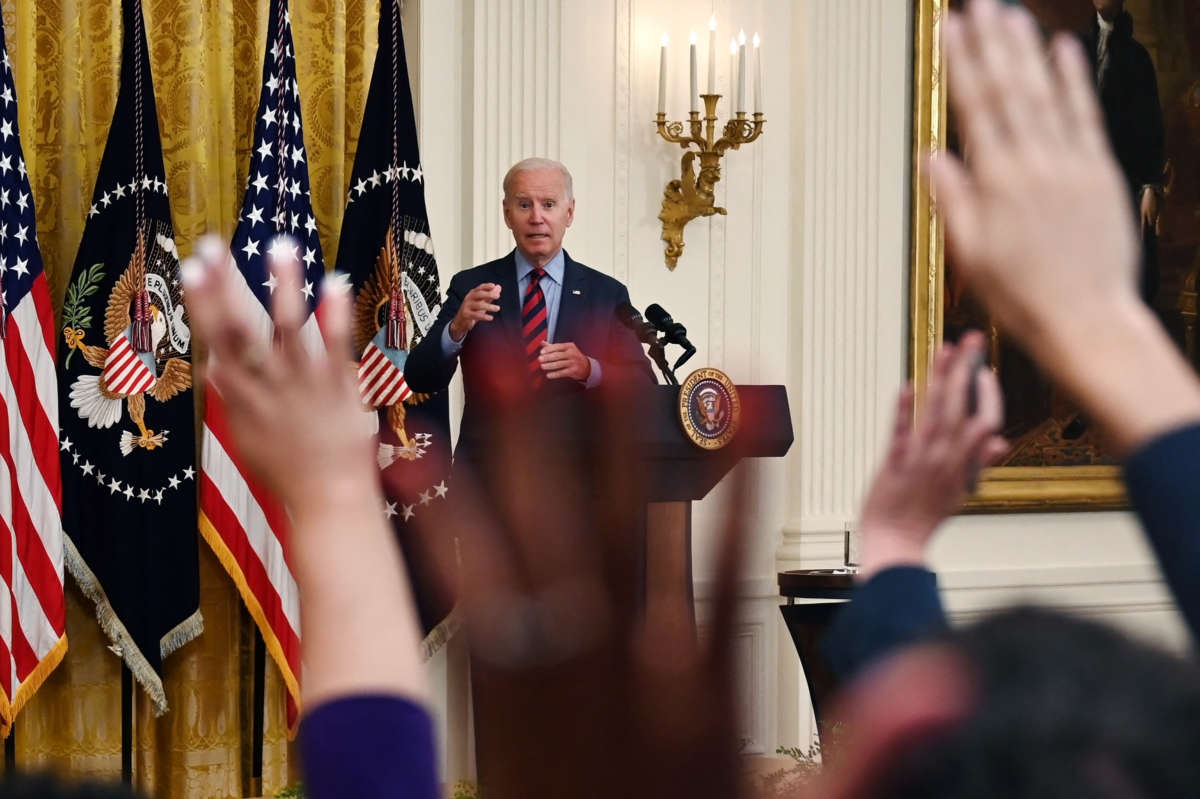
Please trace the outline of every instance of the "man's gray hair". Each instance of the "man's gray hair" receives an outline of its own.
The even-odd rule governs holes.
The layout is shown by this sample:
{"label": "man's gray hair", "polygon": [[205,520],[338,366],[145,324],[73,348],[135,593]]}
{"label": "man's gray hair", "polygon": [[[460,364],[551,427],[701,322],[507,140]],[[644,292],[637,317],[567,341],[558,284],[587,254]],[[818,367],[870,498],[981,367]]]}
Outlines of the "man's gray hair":
{"label": "man's gray hair", "polygon": [[573,179],[568,169],[561,162],[551,159],[534,157],[524,159],[513,165],[507,172],[503,180],[503,189],[505,200],[509,195],[509,187],[512,180],[518,173],[548,169],[556,169],[562,174],[567,200],[573,199]]}

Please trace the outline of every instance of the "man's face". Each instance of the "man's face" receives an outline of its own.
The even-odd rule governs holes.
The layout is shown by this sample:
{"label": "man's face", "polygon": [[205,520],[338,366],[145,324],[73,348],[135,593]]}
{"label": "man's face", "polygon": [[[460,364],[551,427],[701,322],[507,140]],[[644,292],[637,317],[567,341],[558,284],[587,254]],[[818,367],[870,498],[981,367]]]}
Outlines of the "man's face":
{"label": "man's face", "polygon": [[1111,21],[1121,10],[1123,0],[1093,0],[1093,4],[1096,11],[1107,21]]}
{"label": "man's face", "polygon": [[534,266],[544,266],[560,250],[566,229],[573,221],[574,199],[567,199],[564,177],[558,169],[550,168],[518,172],[511,179],[508,193],[502,203],[505,223],[512,232],[517,249]]}

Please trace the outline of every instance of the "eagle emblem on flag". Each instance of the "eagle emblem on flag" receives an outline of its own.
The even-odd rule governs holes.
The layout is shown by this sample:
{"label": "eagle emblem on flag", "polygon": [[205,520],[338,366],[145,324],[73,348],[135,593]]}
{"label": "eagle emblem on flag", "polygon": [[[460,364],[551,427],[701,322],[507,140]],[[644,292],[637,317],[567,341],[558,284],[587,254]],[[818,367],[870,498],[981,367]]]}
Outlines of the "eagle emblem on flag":
{"label": "eagle emblem on flag", "polygon": [[408,276],[409,269],[427,269],[433,258],[432,242],[427,234],[407,228],[398,239],[394,228],[389,227],[372,273],[357,293],[354,311],[354,350],[362,352],[358,366],[359,391],[364,404],[368,409],[386,409],[387,422],[400,444],[379,443],[378,462],[382,470],[401,459],[411,461],[422,458],[430,444],[431,436],[427,433],[408,434],[405,428],[406,405],[416,405],[428,399],[428,395],[411,392],[404,379],[404,366],[412,344],[427,332],[437,314],[437,308],[429,308],[420,288]]}
{"label": "eagle emblem on flag", "polygon": [[173,240],[159,231],[150,247],[141,234],[129,264],[114,286],[107,302],[103,330],[106,347],[86,343],[90,319],[85,317],[80,326],[67,325],[62,332],[70,350],[78,350],[89,364],[101,372],[79,376],[71,386],[70,403],[90,428],[109,428],[120,421],[125,408],[139,432],[124,431],[117,444],[125,456],[137,448],[152,450],[165,446],[169,431],[147,429],[144,418],[147,396],[164,403],[192,386],[192,367],[187,359],[191,335],[185,319],[181,291],[176,278],[177,256]]}

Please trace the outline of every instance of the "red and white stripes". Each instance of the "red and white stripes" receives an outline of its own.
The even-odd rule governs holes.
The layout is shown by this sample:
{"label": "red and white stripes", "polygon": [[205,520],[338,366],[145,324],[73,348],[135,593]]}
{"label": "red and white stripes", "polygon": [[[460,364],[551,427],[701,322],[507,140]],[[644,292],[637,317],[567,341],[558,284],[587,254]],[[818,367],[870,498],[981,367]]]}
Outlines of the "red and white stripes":
{"label": "red and white stripes", "polygon": [[[285,557],[288,528],[286,513],[276,500],[242,467],[230,432],[220,394],[209,386],[202,434],[199,497],[200,531],[233,579],[247,607],[260,629],[269,652],[279,668],[289,692],[289,726],[295,725],[300,697],[300,618],[298,589]],[[251,317],[261,344],[268,346],[273,334],[273,325],[263,306],[259,303],[239,270],[231,265],[231,277],[242,292],[241,305]],[[310,315],[300,332],[308,348],[324,347],[315,315]]]}
{"label": "red and white stripes", "polygon": [[140,358],[133,346],[127,331],[112,344],[105,362],[102,374],[106,387],[110,392],[127,396],[144,392],[152,388],[156,381],[155,371]]}
{"label": "red and white stripes", "polygon": [[53,312],[45,277],[42,273],[6,321],[3,342],[5,368],[0,371],[0,717],[5,734],[19,711],[66,653],[63,581],[63,534],[61,518],[61,480],[60,449],[69,451],[70,442],[59,442],[57,381],[55,369]]}
{"label": "red and white stripes", "polygon": [[412,393],[405,381],[402,370],[391,361],[383,350],[374,342],[370,342],[365,349],[358,370],[358,382],[360,394],[366,406],[375,408],[393,405],[408,398]]}

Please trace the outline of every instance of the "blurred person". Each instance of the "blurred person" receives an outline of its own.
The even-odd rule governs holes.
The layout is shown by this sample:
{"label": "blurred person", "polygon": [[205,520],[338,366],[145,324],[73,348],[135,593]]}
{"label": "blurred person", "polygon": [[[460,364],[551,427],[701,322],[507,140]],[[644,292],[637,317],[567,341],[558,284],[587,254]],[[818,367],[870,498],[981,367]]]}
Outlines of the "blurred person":
{"label": "blurred person", "polygon": [[1193,636],[1200,627],[1200,545],[1200,510],[1195,506],[1193,477],[1200,466],[1200,382],[1138,293],[1139,246],[1136,227],[1127,212],[1125,180],[1109,146],[1086,54],[1071,37],[1055,37],[1048,63],[1032,18],[1022,9],[1000,9],[993,0],[975,0],[964,16],[951,15],[942,31],[946,60],[955,77],[949,82],[950,100],[962,123],[973,160],[968,165],[943,152],[928,163],[932,186],[946,229],[946,244],[959,270],[996,321],[1103,430],[1122,458],[1130,498]]}
{"label": "blurred person", "polygon": [[[997,40],[980,40],[977,21],[950,17],[946,26],[947,57],[956,69],[951,96],[981,146],[969,172],[956,162],[941,161],[932,167],[949,243],[982,299],[1048,372],[1072,392],[1128,453],[1127,478],[1152,540],[1195,564],[1194,519],[1186,502],[1200,449],[1200,387],[1138,299],[1135,287],[1136,241],[1121,207],[1121,181],[1105,147],[1083,53],[1060,42],[1054,73],[1048,72],[1021,17],[1008,17]],[[741,540],[736,505],[721,537],[714,622],[704,646],[685,634],[685,601],[677,597],[673,612],[641,620],[612,588],[631,545],[621,487],[637,477],[611,459],[598,476],[611,504],[579,508],[517,488],[529,474],[515,467],[507,477],[515,511],[535,509],[536,523],[502,525],[487,514],[464,517],[463,570],[443,565],[445,575],[459,574],[468,622],[487,632],[476,639],[511,688],[502,771],[484,788],[497,796],[736,796],[736,745],[731,637]],[[963,651],[931,646],[906,649],[864,672],[843,701],[849,740],[809,795],[829,798],[891,795],[912,752],[955,734],[978,705],[978,678],[972,676]],[[246,334],[219,333],[244,322],[196,316],[219,359],[236,364],[218,382],[276,391],[275,379],[311,389],[302,373],[265,374],[259,358],[242,356]],[[354,771],[415,757],[424,737],[394,735],[376,739],[368,755],[347,760],[342,770]],[[293,544],[313,555],[346,548],[347,523],[340,514],[314,515],[323,519],[323,535],[297,535]],[[353,614],[377,587],[336,556],[327,563],[328,579],[356,593]],[[910,561],[912,542],[903,536],[884,539],[892,549],[874,547],[875,579]],[[362,635],[357,653],[367,661],[394,642],[323,615],[328,634]],[[262,461],[280,480],[325,454],[307,448]],[[256,431],[255,403],[249,402],[245,427],[246,441],[267,450],[292,446]],[[395,551],[390,536],[372,535],[361,540],[364,558]],[[392,684],[383,711],[396,713],[413,687]],[[1168,579],[1186,607],[1186,587],[1163,557]],[[1109,768],[1116,795],[1139,795],[1119,781],[1126,772]],[[189,290],[192,302],[220,306],[218,295]],[[341,493],[319,493],[311,505],[336,505]],[[995,14],[994,2],[972,5],[971,16]],[[353,401],[336,392],[323,396],[345,411]],[[412,615],[400,589],[391,612]],[[1001,91],[999,63],[1017,67]],[[312,424],[297,417],[286,424],[286,436]],[[956,360],[945,368],[960,387]],[[332,689],[325,694],[331,709],[340,701]],[[942,501],[925,520],[947,512]],[[331,368],[322,379],[336,384],[339,378]],[[416,650],[415,620],[407,644]],[[335,647],[329,663],[347,656]]]}
{"label": "blurred person", "polygon": [[[981,333],[972,330],[957,344],[944,344],[933,360],[920,413],[914,421],[914,391],[910,383],[899,395],[891,443],[869,489],[860,515],[860,563],[854,600],[837,615],[825,643],[831,666],[842,680],[853,676],[865,665],[896,648],[943,632],[947,625],[937,590],[936,577],[926,564],[926,544],[938,527],[960,508],[980,470],[1006,452],[1007,444],[998,434],[1003,422],[1003,399],[996,374],[981,365],[986,341]],[[971,408],[968,396],[973,389],[976,407]]]}
{"label": "blurred person", "polygon": [[[598,420],[618,447],[592,474],[605,501],[580,505],[569,492],[536,493],[519,490],[529,473],[518,426],[497,429],[495,441],[512,467],[499,477],[513,502],[489,509],[470,502],[454,503],[460,547],[447,538],[431,554],[447,582],[458,582],[474,650],[492,666],[498,688],[495,712],[476,722],[492,726],[496,766],[485,785],[489,796],[661,796],[668,785],[691,786],[689,796],[735,797],[738,770],[734,717],[732,630],[741,537],[735,507],[723,541],[711,646],[697,645],[683,594],[652,619],[642,618],[627,592],[630,551],[640,545],[636,478],[620,455],[620,420],[607,412]],[[280,288],[274,295],[275,354],[270,356],[240,309],[225,246],[209,239],[183,267],[194,326],[210,347],[209,384],[223,395],[241,458],[286,507],[293,522],[288,557],[300,589],[304,672],[300,739],[308,796],[435,796],[434,755],[418,648],[419,632],[402,561],[384,520],[367,416],[361,412],[349,360],[349,300],[326,281],[320,309],[325,352],[314,352],[300,340],[299,270],[293,261],[272,264]],[[706,766],[691,774],[694,757],[702,757]]]}
{"label": "blurred person", "polygon": [[301,326],[306,314],[299,265],[291,259],[271,263],[279,289],[272,294],[275,344],[269,352],[230,277],[234,265],[223,242],[208,236],[181,266],[192,323],[209,347],[208,386],[222,394],[240,459],[286,507],[291,523],[286,556],[300,591],[303,675],[300,745],[308,797],[439,797],[424,671],[418,649],[421,633],[399,548],[385,517],[369,414],[363,413],[350,362],[350,299],[347,291],[328,278],[322,288],[322,349],[302,340]]}
{"label": "blurred person", "polygon": [[[591,474],[597,489],[583,505],[559,491],[541,495],[519,489],[529,476],[520,428],[505,425],[496,431],[497,444],[512,467],[499,478],[513,503],[489,509],[467,502],[454,503],[460,547],[448,538],[430,552],[444,581],[457,583],[476,654],[492,664],[499,688],[497,714],[477,721],[493,725],[496,764],[482,788],[488,797],[593,797],[735,799],[744,793],[740,772],[733,640],[748,501],[745,476],[738,478],[718,541],[712,610],[704,643],[694,633],[690,600],[682,589],[663,598],[647,616],[628,600],[629,552],[637,548],[638,476],[624,461],[624,408],[617,397],[594,420],[612,445]],[[366,415],[362,413],[349,363],[349,301],[326,281],[320,317],[326,351],[315,352],[300,340],[299,266],[289,261],[273,264],[277,353],[270,357],[241,308],[224,244],[210,239],[183,268],[194,327],[210,347],[210,384],[224,395],[232,431],[244,461],[284,502],[293,521],[288,557],[300,588],[304,674],[300,745],[308,797],[432,797],[438,795],[416,616],[395,542],[385,524]],[[942,656],[917,653],[902,657],[844,702],[845,713],[867,734],[855,739],[851,765],[831,767],[810,796],[831,799],[856,797],[891,772],[900,741],[960,717],[964,695]]]}
{"label": "blurred person", "polygon": [[[972,288],[1004,328],[1106,430],[1122,453],[1131,499],[1193,637],[1200,619],[1200,510],[1194,502],[1194,477],[1200,467],[1200,385],[1138,295],[1139,250],[1120,171],[1108,145],[1085,54],[1073,39],[1059,37],[1047,65],[1033,20],[1024,10],[1001,10],[994,0],[977,0],[944,22],[943,36],[954,110],[960,115],[973,156],[969,165],[942,153],[930,163],[933,187],[946,226],[947,246]],[[948,693],[960,697],[959,715],[906,740],[895,739],[893,766],[865,795],[896,797],[1191,797],[1200,778],[1200,673],[1195,664],[1136,642],[1100,625],[1029,607],[1008,611],[960,631],[949,632],[925,549],[935,529],[960,503],[976,461],[999,444],[987,442],[998,421],[985,410],[997,405],[987,372],[972,379],[969,338],[958,352],[941,353],[931,373],[928,403],[913,423],[909,393],[901,400],[892,445],[863,506],[860,586],[829,632],[828,653],[841,674],[869,684],[915,653],[941,652]],[[968,414],[964,399],[970,379],[978,380],[979,410]]]}
{"label": "blurred person", "polygon": [[[1194,663],[1134,640],[1099,623],[1033,607],[1009,608],[962,629],[950,630],[927,559],[927,545],[940,524],[958,509],[980,467],[1002,454],[1007,444],[997,436],[1003,403],[995,376],[982,364],[983,336],[970,332],[959,344],[947,344],[935,357],[922,406],[914,421],[911,386],[901,392],[891,444],[870,488],[862,510],[859,584],[852,601],[836,616],[826,642],[831,664],[843,679],[871,681],[877,672],[893,670],[898,653],[939,654],[950,697],[959,697],[959,715],[893,741],[891,764],[867,796],[922,799],[1052,797],[1191,797],[1200,776],[1200,671]],[[836,742],[825,751],[833,759],[844,758]],[[968,386],[973,380],[978,403],[971,409]],[[894,701],[881,693],[875,701]]]}
{"label": "blurred person", "polygon": [[[476,654],[492,664],[499,688],[497,714],[478,722],[493,725],[496,764],[483,788],[488,797],[593,797],[733,799],[741,795],[733,639],[748,496],[744,476],[736,486],[718,542],[712,610],[704,643],[697,641],[686,591],[666,595],[647,616],[628,600],[629,552],[641,544],[636,529],[639,477],[623,460],[623,409],[619,400],[603,405],[596,421],[613,446],[592,472],[598,489],[584,505],[557,491],[543,495],[519,490],[528,477],[518,428],[498,428],[497,443],[513,466],[500,479],[514,502],[495,508],[455,502],[459,547],[448,537],[430,552],[444,581],[457,583]],[[274,262],[276,353],[271,356],[241,308],[224,244],[210,239],[182,266],[194,327],[210,347],[210,385],[223,394],[240,455],[255,474],[283,500],[293,522],[288,557],[300,588],[304,674],[300,747],[308,797],[432,797],[438,795],[416,616],[396,544],[385,523],[366,414],[362,413],[349,363],[349,300],[326,281],[321,308],[324,353],[300,340],[299,266],[292,261]],[[867,733],[853,744],[863,763],[831,767],[812,797],[856,797],[891,769],[895,741],[961,716],[963,698],[941,656],[906,656],[845,702],[846,713]]]}

